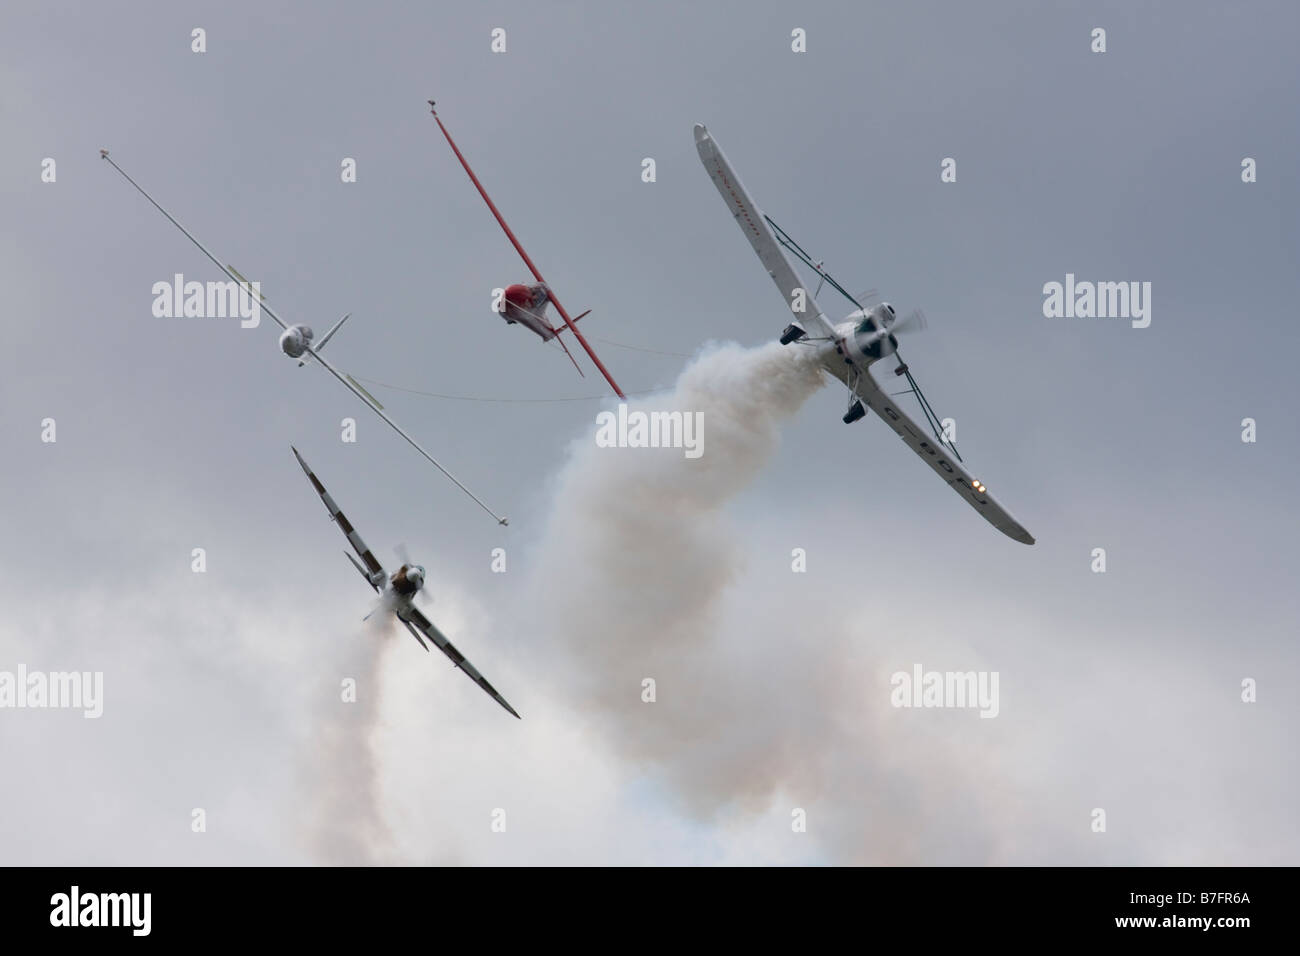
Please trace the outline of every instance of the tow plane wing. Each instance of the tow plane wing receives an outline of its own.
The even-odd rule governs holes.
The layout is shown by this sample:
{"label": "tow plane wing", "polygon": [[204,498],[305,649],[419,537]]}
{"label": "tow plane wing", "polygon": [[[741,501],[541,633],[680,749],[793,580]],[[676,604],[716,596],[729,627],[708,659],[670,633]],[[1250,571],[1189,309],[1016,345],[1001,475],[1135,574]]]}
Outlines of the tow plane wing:
{"label": "tow plane wing", "polygon": [[946,483],[997,529],[1020,543],[1033,545],[1036,541],[1025,528],[988,493],[983,483],[969,474],[962,463],[949,448],[933,438],[899,407],[898,403],[882,389],[869,368],[855,376],[847,370],[838,373],[863,403],[872,409]]}
{"label": "tow plane wing", "polygon": [[762,263],[780,291],[796,322],[808,336],[815,338],[833,338],[835,329],[818,305],[813,291],[805,288],[784,250],[777,240],[765,216],[753,201],[717,144],[704,126],[697,124],[694,128],[697,150],[705,168]]}

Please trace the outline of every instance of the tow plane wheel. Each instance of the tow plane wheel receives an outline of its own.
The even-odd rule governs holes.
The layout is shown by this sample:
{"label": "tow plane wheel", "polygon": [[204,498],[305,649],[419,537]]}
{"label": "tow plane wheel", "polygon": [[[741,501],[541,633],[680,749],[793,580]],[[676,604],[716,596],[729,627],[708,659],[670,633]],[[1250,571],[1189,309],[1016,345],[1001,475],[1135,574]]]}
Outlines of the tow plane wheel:
{"label": "tow plane wheel", "polygon": [[850,424],[864,417],[867,412],[862,402],[857,400],[842,419],[845,424]]}
{"label": "tow plane wheel", "polygon": [[799,340],[806,336],[806,331],[794,324],[790,324],[784,330],[779,340],[782,345],[787,345]]}
{"label": "tow plane wheel", "polygon": [[908,365],[902,363],[899,367],[894,370],[894,375],[901,376],[907,373],[908,369]]}

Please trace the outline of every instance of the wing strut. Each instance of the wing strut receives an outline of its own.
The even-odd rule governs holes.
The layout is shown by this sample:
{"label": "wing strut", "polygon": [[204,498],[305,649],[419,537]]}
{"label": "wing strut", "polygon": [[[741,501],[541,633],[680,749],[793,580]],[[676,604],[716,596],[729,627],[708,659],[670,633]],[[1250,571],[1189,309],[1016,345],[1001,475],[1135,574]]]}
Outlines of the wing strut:
{"label": "wing strut", "polygon": [[[816,261],[787,233],[769,216],[764,213],[763,218],[771,228],[778,242],[797,257],[800,262],[813,269],[823,281],[838,292],[859,310],[866,312],[865,306],[861,303],[828,273],[824,271],[822,262]],[[909,384],[909,389],[917,398],[925,417],[937,440],[949,448],[959,461],[963,460],[954,443],[943,435],[941,422],[922,392],[910,371],[903,365],[902,372]]]}
{"label": "wing strut", "polygon": [[464,169],[514,247],[519,254],[537,282],[546,284],[550,300],[564,321],[566,326],[573,334],[619,398],[626,400],[626,396],[617,384],[561,304],[551,291],[549,286],[511,230],[460,151],[436,112],[435,102],[430,100],[431,113]]}

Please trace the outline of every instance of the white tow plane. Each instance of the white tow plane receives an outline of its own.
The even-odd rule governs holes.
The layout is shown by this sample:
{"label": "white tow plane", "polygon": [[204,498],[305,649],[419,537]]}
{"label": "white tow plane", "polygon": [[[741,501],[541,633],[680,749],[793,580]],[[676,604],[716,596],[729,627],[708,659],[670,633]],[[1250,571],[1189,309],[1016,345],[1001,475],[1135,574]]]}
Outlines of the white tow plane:
{"label": "white tow plane", "polygon": [[[257,304],[283,330],[278,343],[281,349],[288,357],[299,359],[298,366],[302,367],[311,358],[353,393],[445,476],[501,525],[508,525],[508,518],[498,515],[445,468],[383,410],[383,406],[350,376],[341,372],[321,356],[320,351],[351,314],[345,315],[329,329],[319,342],[313,345],[314,333],[311,327],[303,324],[287,325],[259,293]],[[108,150],[100,149],[100,155],[107,162],[191,241],[203,254],[239,287],[252,293],[252,285],[233,267],[223,263],[131,177],[109,156]]]}
{"label": "white tow plane", "polygon": [[[853,297],[753,202],[713,137],[703,125],[693,127],[697,150],[710,178],[797,319],[782,332],[781,344],[797,343],[815,349],[821,366],[847,385],[851,402],[843,420],[849,424],[865,416],[867,407],[876,412],[930,467],[993,526],[1018,542],[1031,545],[1036,542],[1026,529],[989,494],[984,484],[967,472],[953,442],[944,436],[938,419],[899,355],[896,333],[924,321],[919,311],[899,320],[892,305],[882,302],[869,310]],[[932,437],[906,414],[873,376],[871,366],[891,354],[899,361],[894,374],[907,377],[908,393],[915,394],[929,424]],[[816,293],[805,289],[787,255],[787,250],[817,273],[822,283],[829,284],[856,307],[839,325],[831,323],[817,304]]]}
{"label": "white tow plane", "polygon": [[392,612],[428,653],[428,648],[421,636],[427,637],[459,668],[514,717],[520,716],[483,676],[415,605],[416,596],[424,593],[425,569],[413,563],[403,554],[403,565],[390,577],[298,452],[293,448],[294,455],[329,512],[331,520],[336,523],[361,561],[344,552],[356,569],[380,595],[379,604],[366,617],[381,609]]}

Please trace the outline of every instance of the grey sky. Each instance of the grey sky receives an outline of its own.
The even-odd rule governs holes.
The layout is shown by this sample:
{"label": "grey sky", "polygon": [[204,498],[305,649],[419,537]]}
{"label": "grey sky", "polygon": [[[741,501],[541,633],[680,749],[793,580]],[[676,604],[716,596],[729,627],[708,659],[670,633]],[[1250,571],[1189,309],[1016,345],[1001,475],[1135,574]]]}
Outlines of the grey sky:
{"label": "grey sky", "polygon": [[[234,4],[7,4],[0,19],[2,274],[8,295],[0,402],[6,496],[0,668],[104,670],[105,716],[1,710],[0,861],[13,863],[288,862],[321,858],[297,813],[319,783],[318,732],[359,642],[370,595],[288,449],[294,442],[386,565],[400,541],[429,569],[430,614],[526,718],[513,722],[459,674],[395,636],[377,668],[384,695],[373,745],[379,813],[403,858],[416,862],[1295,862],[1296,507],[1297,195],[1297,12],[1293,4],[748,4]],[[488,312],[491,289],[527,276],[426,112],[429,97],[510,223],[589,336],[663,352],[694,353],[708,341],[765,344],[787,321],[779,299],[696,159],[691,124],[706,122],[759,202],[845,285],[927,313],[930,329],[905,343],[908,361],[974,470],[1039,541],[1032,549],[1005,540],[941,485],[874,416],[846,428],[841,389],[825,386],[781,430],[781,449],[724,510],[720,533],[744,560],[698,649],[700,672],[735,678],[738,715],[665,759],[648,759],[571,692],[577,680],[598,680],[539,597],[553,578],[577,589],[594,569],[559,562],[562,469],[608,402],[462,402],[373,388],[395,418],[512,523],[501,530],[318,368],[297,369],[276,350],[273,326],[150,316],[154,281],[219,277],[202,256],[97,156],[101,146],[224,260],[255,279],[285,317],[322,328],[354,312],[326,353],[353,375],[431,392],[502,400],[603,396],[602,381]],[[912,667],[999,670],[1004,703],[996,720],[888,708],[888,674]],[[1042,317],[1043,283],[1077,278],[1152,282],[1153,323]],[[602,358],[629,393],[672,386],[685,361],[595,341]],[[914,837],[887,847],[850,822],[865,805]],[[871,725],[860,749],[828,756],[810,742],[854,722]],[[762,750],[762,713],[777,713],[804,762]],[[653,623],[675,596],[651,590],[627,612],[630,630]],[[703,758],[753,747],[742,788]],[[810,809],[808,839],[790,834],[794,806]],[[209,810],[209,832],[190,834],[190,808]],[[506,837],[487,828],[494,807],[511,814]],[[808,550],[809,573],[790,574],[791,548]],[[1107,809],[1108,833],[1089,833],[1091,808]],[[339,442],[343,417],[358,419],[358,443]],[[1259,703],[1238,700],[1245,677],[1259,680]],[[957,183],[939,183],[942,158],[957,159]],[[340,183],[342,158],[357,159],[358,183]],[[207,549],[208,573],[190,573],[193,547]],[[1089,52],[1092,28],[1107,29],[1107,53]],[[807,29],[808,53],[790,52],[792,28]],[[190,53],[192,28],[206,29],[208,53]],[[496,26],[507,29],[508,53],[488,51]],[[1245,156],[1258,160],[1258,183],[1240,182]],[[511,556],[506,575],[488,566],[496,546]],[[1088,570],[1095,547],[1107,549],[1107,574]],[[1244,417],[1258,421],[1258,443],[1240,442]],[[40,182],[42,158],[57,160],[57,183]],[[39,441],[45,417],[57,419],[58,443]],[[642,158],[656,159],[657,183],[640,181]]]}

